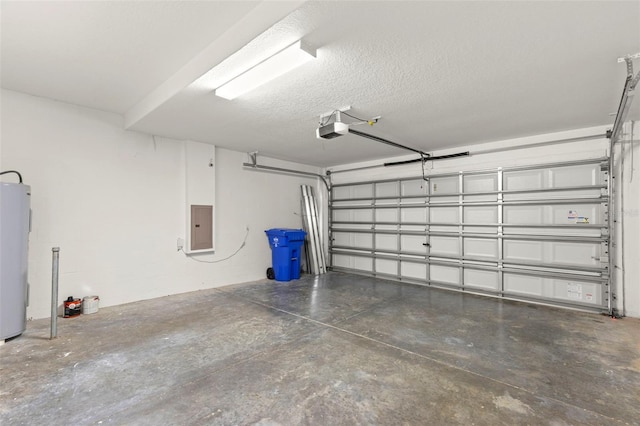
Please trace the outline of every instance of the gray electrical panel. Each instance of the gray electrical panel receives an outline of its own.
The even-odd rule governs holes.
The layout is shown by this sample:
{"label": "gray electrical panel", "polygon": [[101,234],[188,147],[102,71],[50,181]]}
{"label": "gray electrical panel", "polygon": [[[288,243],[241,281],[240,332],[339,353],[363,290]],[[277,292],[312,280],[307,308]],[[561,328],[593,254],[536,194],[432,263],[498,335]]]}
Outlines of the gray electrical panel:
{"label": "gray electrical panel", "polygon": [[30,230],[30,187],[23,184],[2,182],[0,186],[0,341],[22,334],[26,328],[26,310],[28,303],[28,284],[27,280],[28,262],[28,238]]}
{"label": "gray electrical panel", "polygon": [[192,251],[199,250],[213,249],[213,205],[191,205],[191,246],[190,248]]}

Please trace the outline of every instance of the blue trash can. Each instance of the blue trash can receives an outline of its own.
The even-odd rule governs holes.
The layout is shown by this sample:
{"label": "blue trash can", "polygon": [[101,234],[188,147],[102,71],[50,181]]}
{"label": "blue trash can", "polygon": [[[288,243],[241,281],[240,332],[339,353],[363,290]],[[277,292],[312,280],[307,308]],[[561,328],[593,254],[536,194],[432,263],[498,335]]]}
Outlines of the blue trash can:
{"label": "blue trash can", "polygon": [[272,252],[272,267],[277,281],[287,281],[300,278],[300,259],[302,246],[304,243],[306,232],[301,229],[295,229],[278,228],[265,230]]}

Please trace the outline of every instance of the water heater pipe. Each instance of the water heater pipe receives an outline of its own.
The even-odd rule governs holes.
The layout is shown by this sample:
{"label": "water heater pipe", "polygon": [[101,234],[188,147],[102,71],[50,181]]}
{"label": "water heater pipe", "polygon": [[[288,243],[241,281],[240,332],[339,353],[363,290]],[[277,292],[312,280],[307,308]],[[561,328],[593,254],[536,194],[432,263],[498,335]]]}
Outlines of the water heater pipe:
{"label": "water heater pipe", "polygon": [[57,335],[57,310],[58,288],[58,277],[59,259],[59,255],[60,247],[52,247],[52,280],[51,313],[51,330],[50,339],[54,339]]}

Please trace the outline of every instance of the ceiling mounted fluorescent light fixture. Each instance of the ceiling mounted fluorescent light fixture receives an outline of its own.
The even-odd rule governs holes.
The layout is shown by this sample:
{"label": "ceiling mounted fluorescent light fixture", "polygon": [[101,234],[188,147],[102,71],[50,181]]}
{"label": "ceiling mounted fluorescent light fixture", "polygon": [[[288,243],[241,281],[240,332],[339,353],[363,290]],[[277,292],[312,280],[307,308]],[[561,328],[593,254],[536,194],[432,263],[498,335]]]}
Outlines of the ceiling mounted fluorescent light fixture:
{"label": "ceiling mounted fluorescent light fixture", "polygon": [[298,67],[316,57],[316,51],[299,40],[270,57],[243,72],[215,90],[215,95],[227,99],[231,100],[256,88]]}

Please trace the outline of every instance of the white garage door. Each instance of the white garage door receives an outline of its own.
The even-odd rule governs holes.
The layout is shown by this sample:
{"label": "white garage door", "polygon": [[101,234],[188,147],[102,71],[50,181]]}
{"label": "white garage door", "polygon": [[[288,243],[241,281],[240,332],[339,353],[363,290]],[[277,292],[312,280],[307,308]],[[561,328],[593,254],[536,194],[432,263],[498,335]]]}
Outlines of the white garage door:
{"label": "white garage door", "polygon": [[586,161],[428,176],[427,182],[420,177],[333,185],[331,192],[330,215],[331,244],[330,251],[333,269],[508,298],[608,312],[609,301],[608,244],[608,159]]}

